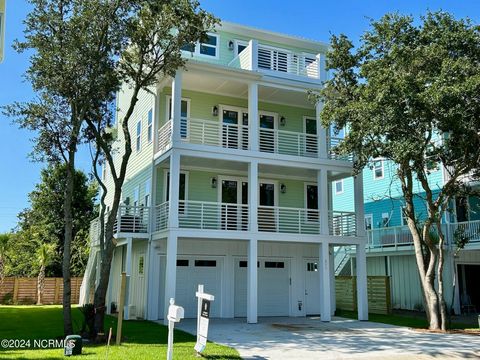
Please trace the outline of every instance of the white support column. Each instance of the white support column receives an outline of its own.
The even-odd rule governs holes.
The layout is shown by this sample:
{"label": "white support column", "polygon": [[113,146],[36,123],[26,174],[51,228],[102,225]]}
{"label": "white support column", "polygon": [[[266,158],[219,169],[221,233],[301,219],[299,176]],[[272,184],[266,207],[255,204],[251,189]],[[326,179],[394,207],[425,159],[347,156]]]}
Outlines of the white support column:
{"label": "white support column", "polygon": [[155,249],[155,242],[150,240],[148,246],[147,281],[147,294],[146,298],[147,320],[157,320],[159,317],[158,311],[159,303],[160,269],[159,262],[159,257]]}
{"label": "white support column", "polygon": [[248,273],[247,280],[247,323],[253,324],[257,323],[257,305],[258,285],[258,281],[257,277],[258,273],[257,265],[258,257],[258,241],[255,237],[249,240],[248,251],[248,256],[247,269]]}
{"label": "white support column", "polygon": [[251,50],[250,57],[250,70],[255,71],[259,70],[258,69],[258,41],[254,39],[253,39],[249,41],[249,46]]}
{"label": "white support column", "polygon": [[[169,229],[174,229],[178,228],[179,191],[180,177],[180,154],[174,149],[172,149],[170,159],[169,184],[169,210],[168,225]],[[165,303],[168,304],[170,299]]]}
{"label": "white support column", "polygon": [[321,289],[320,287],[321,305],[321,321],[328,322],[331,320],[331,289],[330,268],[329,242],[321,242],[319,249],[319,261],[320,281]]}
{"label": "white support column", "polygon": [[166,260],[165,277],[165,283],[164,306],[163,315],[164,323],[168,324],[167,314],[170,302],[170,298],[175,298],[176,286],[176,272],[177,250],[178,240],[177,233],[170,231],[167,240]]}
{"label": "white support column", "polygon": [[329,235],[329,223],[328,190],[328,185],[327,170],[317,170],[317,183],[318,201],[318,205],[320,220],[320,233],[323,235]]}
{"label": "white support column", "polygon": [[155,87],[155,92],[153,95],[153,109],[152,113],[153,121],[153,144],[154,152],[155,154],[158,150],[158,139],[159,121],[159,117],[160,111],[159,113],[160,104],[159,106],[160,100],[159,102],[161,91],[158,87]]}
{"label": "white support column", "polygon": [[357,297],[358,319],[361,320],[368,320],[368,306],[367,283],[366,256],[365,244],[361,243],[361,244],[356,245],[356,273],[357,277],[356,281],[357,285]]}
{"label": "white support column", "polygon": [[336,302],[335,281],[335,273],[334,252],[334,248],[332,244],[329,248],[329,254],[330,276],[330,291],[331,311],[331,315],[334,316],[335,315],[336,307]]}
{"label": "white support column", "polygon": [[258,83],[250,83],[248,86],[248,119],[249,127],[248,125],[249,135],[249,149],[253,151],[259,151],[259,132],[260,130],[259,125],[258,102]]}
{"label": "white support column", "polygon": [[361,237],[365,237],[366,234],[364,220],[365,215],[364,214],[364,206],[363,183],[363,177],[361,173],[354,177],[354,207],[356,219],[356,232],[357,236]]}
{"label": "white support column", "polygon": [[172,82],[172,116],[173,120],[172,129],[172,146],[179,144],[181,140],[181,110],[182,88],[182,84],[183,74],[181,70],[178,69]]}
{"label": "white support column", "polygon": [[315,109],[316,109],[317,131],[318,139],[317,137],[318,151],[318,157],[324,159],[328,158],[327,145],[327,138],[328,134],[327,129],[322,126],[320,115],[323,105],[319,100],[316,105]]}
{"label": "white support column", "polygon": [[258,210],[258,206],[259,202],[258,197],[259,182],[258,177],[258,161],[252,160],[248,165],[248,197],[249,227],[249,231],[256,233],[258,230],[258,222],[257,218]]}
{"label": "white support column", "polygon": [[128,238],[127,240],[126,251],[127,251],[126,258],[126,265],[125,269],[126,275],[126,285],[125,298],[124,315],[124,319],[127,320],[129,319],[129,315],[130,293],[130,288],[132,269],[132,238]]}

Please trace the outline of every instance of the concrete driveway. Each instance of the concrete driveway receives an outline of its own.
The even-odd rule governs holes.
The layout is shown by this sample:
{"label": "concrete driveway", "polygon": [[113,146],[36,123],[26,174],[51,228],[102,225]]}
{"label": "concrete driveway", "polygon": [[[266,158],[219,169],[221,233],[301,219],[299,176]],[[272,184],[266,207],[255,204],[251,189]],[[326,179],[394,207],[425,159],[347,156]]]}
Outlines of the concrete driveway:
{"label": "concrete driveway", "polygon": [[[322,323],[319,318],[312,317],[308,318],[260,318],[258,324],[246,324],[244,319],[210,319],[209,340],[236,348],[245,360],[282,359],[392,359],[476,359],[480,359],[480,336],[466,335],[421,333],[407,328],[369,322],[365,322],[335,317],[331,323]],[[180,329],[195,334],[196,330],[196,319],[187,319],[177,324]]]}

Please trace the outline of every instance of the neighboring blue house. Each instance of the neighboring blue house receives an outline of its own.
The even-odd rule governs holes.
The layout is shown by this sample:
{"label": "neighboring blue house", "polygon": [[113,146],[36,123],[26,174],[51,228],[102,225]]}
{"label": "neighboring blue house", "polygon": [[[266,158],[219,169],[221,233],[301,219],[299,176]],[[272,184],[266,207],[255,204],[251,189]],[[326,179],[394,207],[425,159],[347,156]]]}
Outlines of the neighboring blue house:
{"label": "neighboring blue house", "polygon": [[[412,237],[404,219],[402,209],[404,205],[400,183],[396,176],[396,165],[390,161],[378,160],[363,170],[364,192],[365,226],[368,238],[367,255],[367,275],[387,275],[391,277],[392,303],[393,308],[416,310],[423,308],[423,302],[414,254]],[[451,208],[442,220],[446,236],[450,243],[446,254],[445,279],[447,304],[450,304],[454,294],[454,309],[456,313],[466,310],[480,311],[480,291],[474,279],[480,275],[480,202],[478,196],[465,199],[457,199],[452,203]],[[353,195],[353,178],[348,178],[332,183],[332,209],[350,211]],[[460,227],[464,229],[471,239],[467,247],[454,258],[453,232]],[[338,252],[335,269],[337,274],[348,274],[355,269],[355,261],[348,255],[342,255]],[[432,170],[428,179],[432,189],[441,189],[448,175],[442,165]],[[426,206],[421,186],[417,183],[417,195],[415,199],[415,208],[418,219],[422,219],[426,213]],[[453,283],[455,278],[457,286],[453,295]]]}

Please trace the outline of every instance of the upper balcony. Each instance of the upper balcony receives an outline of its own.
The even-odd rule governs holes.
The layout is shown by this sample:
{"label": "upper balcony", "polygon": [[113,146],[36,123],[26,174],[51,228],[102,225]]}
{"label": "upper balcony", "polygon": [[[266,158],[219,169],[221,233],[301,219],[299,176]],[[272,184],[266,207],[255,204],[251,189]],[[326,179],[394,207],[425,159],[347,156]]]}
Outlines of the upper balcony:
{"label": "upper balcony", "polygon": [[255,40],[251,40],[247,46],[229,63],[229,66],[245,70],[258,71],[271,76],[289,78],[296,80],[302,79],[320,83],[322,70],[322,60],[320,54],[312,54],[301,52],[296,52],[289,50],[260,44]]}
{"label": "upper balcony", "polygon": [[[351,162],[354,158],[350,155],[346,156],[339,156],[333,150],[342,139],[334,137],[327,137],[326,143],[319,142],[319,136],[314,134],[262,127],[258,129],[259,135],[259,151],[265,153],[269,153],[311,158],[320,158],[325,157],[329,159],[347,161]],[[197,144],[229,149],[244,150],[250,149],[250,138],[248,126],[203,119],[181,117],[181,141],[185,143]],[[168,120],[158,131],[158,153],[163,153],[172,147],[172,120]],[[319,151],[319,146],[325,146],[325,151]]]}

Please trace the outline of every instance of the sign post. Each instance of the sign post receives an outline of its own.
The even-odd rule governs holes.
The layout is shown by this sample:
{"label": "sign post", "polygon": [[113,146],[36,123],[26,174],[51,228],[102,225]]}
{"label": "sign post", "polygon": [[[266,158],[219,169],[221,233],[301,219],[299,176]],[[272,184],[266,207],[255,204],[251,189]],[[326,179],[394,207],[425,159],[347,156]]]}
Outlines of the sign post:
{"label": "sign post", "polygon": [[199,353],[203,352],[206,346],[208,334],[209,318],[211,301],[214,301],[214,296],[210,294],[204,293],[204,285],[198,285],[198,291],[196,292],[196,296],[198,299],[197,327],[197,341],[194,349]]}
{"label": "sign post", "polygon": [[167,360],[172,360],[173,356],[173,345],[174,325],[175,322],[180,322],[180,320],[184,318],[184,311],[183,307],[174,304],[174,299],[171,297],[169,309],[167,317],[168,321],[168,339],[167,356]]}

